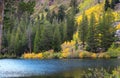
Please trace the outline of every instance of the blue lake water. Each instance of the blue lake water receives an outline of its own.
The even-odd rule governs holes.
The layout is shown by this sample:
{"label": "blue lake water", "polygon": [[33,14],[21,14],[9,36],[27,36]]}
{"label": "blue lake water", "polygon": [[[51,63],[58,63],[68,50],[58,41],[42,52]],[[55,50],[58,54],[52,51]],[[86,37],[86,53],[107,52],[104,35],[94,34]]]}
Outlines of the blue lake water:
{"label": "blue lake water", "polygon": [[[19,77],[17,78],[21,77],[34,78],[32,77],[37,78],[51,78],[49,77],[54,78],[67,78],[65,77],[70,78],[75,78],[80,77],[83,73],[83,71],[87,71],[88,68],[104,68],[108,70],[111,70],[115,68],[116,67],[120,66],[120,59],[111,59],[107,60],[103,59],[92,60],[86,59],[73,59],[59,60],[55,59],[54,61],[54,59],[50,60],[34,60],[28,59],[30,60],[20,59],[0,59],[0,78],[5,78],[9,77],[13,78],[14,77]],[[78,77],[75,77],[76,76]]]}

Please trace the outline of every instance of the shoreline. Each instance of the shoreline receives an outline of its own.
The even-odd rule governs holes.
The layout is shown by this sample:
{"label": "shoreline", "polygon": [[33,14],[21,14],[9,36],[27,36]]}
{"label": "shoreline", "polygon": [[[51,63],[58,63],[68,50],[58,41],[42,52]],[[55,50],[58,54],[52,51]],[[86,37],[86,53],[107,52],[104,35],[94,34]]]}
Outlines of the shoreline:
{"label": "shoreline", "polygon": [[118,59],[120,59],[120,56],[119,55],[113,56],[109,55],[107,52],[103,53],[98,53],[84,52],[80,52],[71,54],[67,52],[57,52],[59,53],[55,52],[45,52],[41,53],[25,53],[20,56],[15,55],[3,54],[5,55],[0,55],[0,59],[115,59],[113,58]]}
{"label": "shoreline", "polygon": [[0,59],[27,59],[25,60],[30,59],[37,60],[35,59],[42,60],[55,60],[53,59],[59,60],[63,60],[76,59],[84,59],[82,60],[86,59],[93,60],[104,59],[108,60],[106,59],[120,59],[120,57],[116,57],[104,58],[94,58],[88,57],[80,58],[76,57],[72,58],[60,58],[62,59],[58,58],[45,58],[41,59],[37,58],[29,58],[17,57],[0,57]]}

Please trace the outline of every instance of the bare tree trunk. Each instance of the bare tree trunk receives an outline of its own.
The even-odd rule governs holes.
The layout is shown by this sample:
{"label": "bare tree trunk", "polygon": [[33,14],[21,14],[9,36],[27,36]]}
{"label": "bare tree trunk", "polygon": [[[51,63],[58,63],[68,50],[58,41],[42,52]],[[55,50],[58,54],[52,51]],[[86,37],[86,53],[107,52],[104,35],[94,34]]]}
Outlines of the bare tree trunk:
{"label": "bare tree trunk", "polygon": [[28,29],[28,46],[30,54],[32,52],[32,48],[31,35],[32,31],[30,27]]}
{"label": "bare tree trunk", "polygon": [[2,34],[3,24],[4,12],[4,0],[0,0],[0,51],[1,53],[2,45]]}
{"label": "bare tree trunk", "polygon": [[31,39],[31,33],[29,33],[29,37],[28,44],[30,54],[32,51],[31,46],[32,48]]}

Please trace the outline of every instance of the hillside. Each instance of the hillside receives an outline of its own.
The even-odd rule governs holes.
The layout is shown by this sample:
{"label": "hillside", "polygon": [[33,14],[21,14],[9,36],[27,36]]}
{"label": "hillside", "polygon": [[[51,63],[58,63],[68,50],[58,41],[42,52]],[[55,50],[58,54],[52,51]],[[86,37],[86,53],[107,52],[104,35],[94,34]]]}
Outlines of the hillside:
{"label": "hillside", "polygon": [[[52,13],[53,10],[57,11],[60,6],[63,5],[66,7],[66,11],[70,9],[69,4],[70,6],[70,0],[44,0],[46,1],[42,0],[36,0],[36,4],[35,9],[33,16],[35,16],[39,14],[44,13],[46,15],[45,9],[49,9]],[[82,2],[84,0],[77,0],[77,2],[78,4]]]}
{"label": "hillside", "polygon": [[1,51],[2,57],[5,53],[6,54],[14,56],[22,56],[30,58],[42,58],[44,55],[44,58],[72,58],[81,57],[79,58],[88,57],[98,57],[100,53],[104,53],[99,57],[117,57],[119,53],[120,29],[120,1],[118,0],[19,0],[11,1],[5,0],[5,5],[3,1],[1,8],[1,12],[2,18],[1,26],[3,26],[3,29],[1,30],[1,34],[0,36],[2,37],[0,45],[1,49]]}
{"label": "hillside", "polygon": [[[81,0],[77,0],[78,5],[79,3],[78,9],[79,7],[80,12],[76,14],[77,22],[80,22],[81,16],[81,14],[84,10],[88,16],[92,13],[94,13],[92,12],[96,13],[97,16],[96,17],[100,16],[104,9],[104,3],[105,1],[104,0],[100,0],[100,4],[99,5],[98,0],[84,0],[86,1]],[[46,16],[45,8],[46,9],[48,9],[52,12],[54,10],[58,11],[58,9],[60,5],[64,5],[66,8],[66,12],[70,9],[69,4],[70,6],[70,0],[62,0],[58,1],[54,0],[45,0],[47,1],[41,0],[36,0],[36,2],[35,11],[33,15],[35,16],[42,13],[45,13]],[[119,15],[120,8],[119,3],[115,5],[115,8],[113,13],[114,13],[116,21],[120,18]]]}

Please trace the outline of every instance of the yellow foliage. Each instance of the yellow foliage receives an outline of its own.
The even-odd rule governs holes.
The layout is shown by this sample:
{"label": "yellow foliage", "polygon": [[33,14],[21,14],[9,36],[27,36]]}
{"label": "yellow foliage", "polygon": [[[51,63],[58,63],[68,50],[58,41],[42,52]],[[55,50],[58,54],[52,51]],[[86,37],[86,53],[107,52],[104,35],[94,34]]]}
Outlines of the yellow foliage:
{"label": "yellow foliage", "polygon": [[61,46],[63,51],[67,48],[71,48],[72,47],[77,43],[73,40],[72,39],[69,43],[69,41],[67,42],[65,41]]}
{"label": "yellow foliage", "polygon": [[66,42],[66,41],[61,45],[62,49],[61,57],[66,58],[69,56],[70,56],[71,48],[73,48],[75,45],[77,43],[73,40],[72,40],[69,42],[70,41]]}
{"label": "yellow foliage", "polygon": [[116,29],[120,29],[120,25],[119,23],[116,27]]}
{"label": "yellow foliage", "polygon": [[62,52],[62,56],[60,57],[64,58],[67,58],[69,56],[69,52]]}
{"label": "yellow foliage", "polygon": [[34,56],[34,53],[24,53],[23,56],[23,58],[30,59]]}
{"label": "yellow foliage", "polygon": [[69,53],[69,48],[67,48],[62,51],[62,56],[63,58],[67,58],[69,56],[70,52]]}
{"label": "yellow foliage", "polygon": [[76,42],[74,40],[70,40],[72,41],[70,42],[71,46],[74,46]]}
{"label": "yellow foliage", "polygon": [[78,30],[73,36],[73,40],[75,41],[79,41],[79,37]]}
{"label": "yellow foliage", "polygon": [[69,48],[67,48],[63,51],[64,53],[69,52]]}
{"label": "yellow foliage", "polygon": [[[90,16],[93,12],[95,14],[96,20],[97,22],[100,15],[101,17],[101,13],[102,15],[104,5],[102,4],[98,4],[86,10],[85,13],[87,16],[89,20],[90,18]],[[81,15],[77,17],[76,20],[79,25],[82,19],[82,15]]]}
{"label": "yellow foliage", "polygon": [[116,70],[114,70],[113,73],[113,75],[119,75],[120,73]]}
{"label": "yellow foliage", "polygon": [[87,58],[91,57],[91,53],[89,52],[84,51],[79,53],[79,58]]}
{"label": "yellow foliage", "polygon": [[42,53],[38,53],[37,55],[36,53],[36,58],[41,59],[43,58],[43,54]]}
{"label": "yellow foliage", "polygon": [[[101,17],[104,11],[104,3],[100,3],[102,4],[98,4],[89,8],[86,10],[85,11],[86,16],[87,14],[88,20],[90,19],[90,15],[93,13],[94,13],[96,18],[96,22],[98,22],[100,15]],[[112,13],[115,21],[118,21],[120,18],[120,13],[117,11],[113,11]],[[76,21],[79,25],[82,20],[82,12],[80,15],[76,17]]]}
{"label": "yellow foliage", "polygon": [[119,19],[119,13],[114,11],[112,13],[115,19],[113,20],[118,21]]}
{"label": "yellow foliage", "polygon": [[94,52],[91,56],[91,58],[97,58],[97,54],[95,53]]}
{"label": "yellow foliage", "polygon": [[101,37],[103,35],[99,33],[98,36]]}
{"label": "yellow foliage", "polygon": [[23,56],[23,58],[28,59],[42,59],[43,58],[43,54],[41,53],[36,54],[34,53],[25,53],[21,56]]}
{"label": "yellow foliage", "polygon": [[81,58],[85,57],[83,55],[85,54],[82,52],[80,52],[79,55],[80,59]]}

